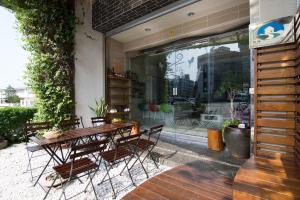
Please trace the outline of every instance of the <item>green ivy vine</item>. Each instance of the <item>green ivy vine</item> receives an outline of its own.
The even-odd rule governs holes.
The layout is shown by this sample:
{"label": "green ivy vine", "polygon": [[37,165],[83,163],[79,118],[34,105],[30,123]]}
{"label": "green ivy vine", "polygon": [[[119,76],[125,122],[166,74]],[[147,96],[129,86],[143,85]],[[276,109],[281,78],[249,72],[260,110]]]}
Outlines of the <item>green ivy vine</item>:
{"label": "green ivy vine", "polygon": [[57,126],[63,118],[74,114],[74,109],[75,105],[74,100],[74,36],[76,20],[74,14],[73,1],[67,0],[3,0],[2,4],[10,9],[14,12],[17,19],[18,27],[23,36],[24,43],[24,47],[30,54],[30,59],[26,68],[26,80],[27,84],[33,91],[37,98],[38,119],[42,120],[47,120],[51,121]]}

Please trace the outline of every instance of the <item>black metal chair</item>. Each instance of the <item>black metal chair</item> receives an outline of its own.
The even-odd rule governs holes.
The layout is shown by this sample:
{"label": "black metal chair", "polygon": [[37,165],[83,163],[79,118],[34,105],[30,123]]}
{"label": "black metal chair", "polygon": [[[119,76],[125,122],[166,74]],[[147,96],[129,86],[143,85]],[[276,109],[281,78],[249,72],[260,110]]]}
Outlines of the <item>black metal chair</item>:
{"label": "black metal chair", "polygon": [[[58,178],[60,178],[60,180],[63,190],[61,194],[59,200],[63,195],[65,199],[67,199],[65,191],[71,181],[77,179],[81,182],[80,177],[88,176],[89,181],[87,185],[83,191],[76,194],[69,198],[69,199],[74,197],[86,191],[91,183],[93,191],[95,195],[96,199],[98,199],[93,182],[93,178],[98,170],[100,165],[89,158],[90,154],[97,153],[101,154],[107,147],[110,140],[106,139],[98,141],[94,141],[83,144],[77,144],[72,146],[71,149],[70,162],[53,167],[54,171],[56,172],[56,176],[52,184],[46,194],[44,199],[46,199],[51,189]],[[63,185],[63,179],[67,179],[67,180]]]}
{"label": "black metal chair", "polygon": [[83,128],[85,126],[82,124],[80,119],[76,117],[71,117],[73,118],[62,120],[60,123],[60,127],[64,130],[70,130],[75,129],[80,127],[81,124]]}
{"label": "black metal chair", "polygon": [[[129,145],[133,145],[137,147],[137,158],[130,168],[128,169],[131,169],[135,164],[138,160],[141,163],[143,168],[144,168],[143,164],[145,160],[145,159],[149,157],[153,162],[155,164],[156,168],[159,168],[157,163],[155,159],[152,154],[152,152],[157,145],[158,142],[162,131],[163,125],[157,125],[159,126],[152,127],[149,131],[145,131],[140,134],[143,135],[147,135],[146,139],[142,138],[139,139],[139,141],[131,141],[130,140]],[[140,160],[141,157],[144,152],[148,152],[147,153],[143,159],[144,160]],[[145,171],[147,178],[149,177],[148,173]],[[124,167],[121,172],[122,173],[125,169]]]}
{"label": "black metal chair", "polygon": [[[34,143],[30,140],[31,137],[35,137],[38,132],[40,131],[44,131],[50,129],[51,127],[49,122],[38,122],[32,123],[34,122],[29,122],[24,124],[24,134],[26,147],[25,148],[27,152],[28,160],[28,164],[26,170],[26,172],[30,171],[31,176],[31,180],[32,182],[35,177],[33,175],[33,170],[40,168],[44,166],[40,166],[33,168],[32,167],[32,159],[45,155],[47,155],[46,153],[42,153],[43,149],[41,146]],[[34,154],[39,152],[39,154],[35,156]],[[49,164],[48,162],[47,165]]]}
{"label": "black metal chair", "polygon": [[[137,149],[137,147],[132,145],[130,148],[133,150],[129,150],[129,147],[125,147],[126,144],[129,144],[130,141],[136,141],[138,143],[139,139],[141,135],[139,134],[135,134],[137,135],[132,135],[124,137],[117,139],[115,146],[113,149],[104,151],[101,155],[107,172],[105,176],[103,178],[99,185],[106,181],[109,181],[113,192],[113,198],[116,198],[116,192],[113,185],[112,180],[112,178],[110,174],[110,170],[114,168],[114,167],[124,161],[125,165],[124,169],[127,168],[131,181],[134,186],[136,185],[130,172],[130,170],[128,166],[130,161],[134,158],[135,154],[134,149]],[[108,175],[108,179],[105,180],[105,179]]]}

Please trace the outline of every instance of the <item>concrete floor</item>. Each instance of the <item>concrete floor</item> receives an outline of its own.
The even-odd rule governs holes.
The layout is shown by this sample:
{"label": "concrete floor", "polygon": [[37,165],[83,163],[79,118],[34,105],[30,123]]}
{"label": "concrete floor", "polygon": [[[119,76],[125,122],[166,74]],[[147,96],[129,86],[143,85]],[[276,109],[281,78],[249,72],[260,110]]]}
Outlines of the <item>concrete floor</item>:
{"label": "concrete floor", "polygon": [[155,149],[154,154],[160,163],[171,167],[184,164],[196,166],[202,169],[209,170],[207,169],[213,170],[222,175],[232,178],[234,177],[238,169],[245,161],[244,159],[237,159],[230,156],[227,150],[220,152],[213,151],[208,149],[205,143],[198,144],[185,142],[180,142],[176,140],[166,138],[162,138]]}

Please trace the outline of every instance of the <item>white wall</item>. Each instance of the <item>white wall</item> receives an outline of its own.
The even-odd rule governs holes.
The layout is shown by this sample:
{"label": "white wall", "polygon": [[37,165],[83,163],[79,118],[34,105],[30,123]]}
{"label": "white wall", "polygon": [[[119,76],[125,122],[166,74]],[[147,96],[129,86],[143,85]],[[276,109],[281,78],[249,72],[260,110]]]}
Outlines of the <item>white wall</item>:
{"label": "white wall", "polygon": [[[84,23],[76,26],[75,43],[75,90],[76,112],[76,116],[83,116],[83,123],[86,127],[91,126],[90,119],[91,117],[95,116],[88,106],[95,106],[95,100],[105,96],[105,80],[104,47],[104,38],[103,34],[92,29],[92,1],[88,0],[84,0],[82,5],[81,1],[76,1],[75,8],[75,13],[78,18]],[[81,13],[84,8],[85,16]]]}
{"label": "white wall", "polygon": [[297,10],[297,0],[250,0],[250,22],[253,23],[263,22],[287,16],[294,16]]}

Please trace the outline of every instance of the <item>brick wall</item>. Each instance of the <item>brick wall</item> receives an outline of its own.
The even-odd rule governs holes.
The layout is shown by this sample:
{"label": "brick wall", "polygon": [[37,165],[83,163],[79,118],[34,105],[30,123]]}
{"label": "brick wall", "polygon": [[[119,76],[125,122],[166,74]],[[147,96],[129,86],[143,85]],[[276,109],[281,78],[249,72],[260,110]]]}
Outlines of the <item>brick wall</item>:
{"label": "brick wall", "polygon": [[96,30],[104,33],[125,24],[129,22],[152,12],[156,10],[179,0],[96,0],[93,5],[93,28]]}

